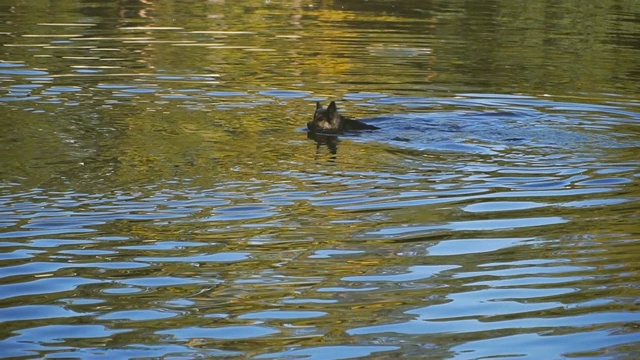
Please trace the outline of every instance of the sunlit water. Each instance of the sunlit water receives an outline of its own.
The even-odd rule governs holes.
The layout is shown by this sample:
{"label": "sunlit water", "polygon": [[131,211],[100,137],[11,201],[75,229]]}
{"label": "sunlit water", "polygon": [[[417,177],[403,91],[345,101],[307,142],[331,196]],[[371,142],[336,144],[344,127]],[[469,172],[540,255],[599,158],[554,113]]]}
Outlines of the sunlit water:
{"label": "sunlit water", "polygon": [[[426,6],[422,1],[372,2],[362,8],[349,2],[204,2],[183,6],[181,2],[84,3],[50,10],[46,2],[3,6],[0,118],[0,357],[5,358],[179,358],[350,359],[354,358],[505,359],[632,359],[640,357],[639,188],[640,105],[636,57],[638,34],[633,5],[580,9],[579,16],[563,8],[523,9],[513,4],[475,6],[456,2]],[[382,128],[340,135],[331,146],[308,139],[304,127],[318,101],[338,100],[339,111]],[[596,28],[589,37],[574,16]],[[527,32],[526,41],[516,41],[515,30]],[[569,52],[584,60],[579,68]]]}

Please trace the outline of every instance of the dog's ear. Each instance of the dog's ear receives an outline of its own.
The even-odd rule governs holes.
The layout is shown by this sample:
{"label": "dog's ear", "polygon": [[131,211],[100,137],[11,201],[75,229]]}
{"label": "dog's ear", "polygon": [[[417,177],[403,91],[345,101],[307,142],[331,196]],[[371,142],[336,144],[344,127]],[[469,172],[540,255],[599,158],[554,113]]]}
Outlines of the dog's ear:
{"label": "dog's ear", "polygon": [[322,107],[320,103],[318,102],[316,102],[316,111],[322,109]]}
{"label": "dog's ear", "polygon": [[328,107],[327,109],[330,116],[333,116],[337,111],[337,107],[335,103],[335,101],[332,101]]}

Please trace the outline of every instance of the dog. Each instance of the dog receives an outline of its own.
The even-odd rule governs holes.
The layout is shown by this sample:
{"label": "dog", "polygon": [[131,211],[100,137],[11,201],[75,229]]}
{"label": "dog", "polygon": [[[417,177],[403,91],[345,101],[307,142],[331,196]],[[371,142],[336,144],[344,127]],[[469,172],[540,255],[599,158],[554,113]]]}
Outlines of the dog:
{"label": "dog", "polygon": [[318,101],[316,104],[316,108],[313,120],[307,123],[307,127],[310,133],[319,134],[341,134],[346,131],[357,130],[378,130],[379,128],[375,126],[367,124],[357,120],[350,119],[339,114],[335,102],[333,100],[325,110]]}

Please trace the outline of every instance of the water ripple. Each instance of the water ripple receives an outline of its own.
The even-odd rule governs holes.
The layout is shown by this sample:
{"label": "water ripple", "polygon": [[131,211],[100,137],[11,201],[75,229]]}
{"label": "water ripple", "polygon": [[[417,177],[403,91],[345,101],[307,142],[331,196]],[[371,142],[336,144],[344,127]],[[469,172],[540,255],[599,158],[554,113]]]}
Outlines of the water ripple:
{"label": "water ripple", "polygon": [[168,335],[173,336],[180,340],[184,341],[196,338],[233,340],[252,339],[272,335],[278,333],[278,331],[265,326],[249,325],[243,326],[229,326],[216,328],[196,327],[181,328],[173,330],[162,331],[156,332],[161,335]]}
{"label": "water ripple", "polygon": [[89,279],[78,277],[71,278],[57,277],[48,278],[22,282],[20,283],[0,285],[0,292],[7,295],[3,295],[3,300],[9,299],[17,297],[59,293],[73,291],[78,287],[90,284],[98,284],[104,281],[101,280]]}
{"label": "water ripple", "polygon": [[4,322],[17,321],[25,321],[41,319],[58,318],[64,318],[93,315],[90,313],[79,313],[59,306],[47,305],[26,305],[22,306],[15,306],[3,309],[0,309],[0,321]]}
{"label": "water ripple", "polygon": [[293,358],[298,358],[302,357],[309,360],[332,359],[339,359],[365,357],[376,356],[380,353],[389,352],[400,348],[396,346],[370,346],[355,345],[351,346],[328,346],[312,347],[287,351],[274,353],[267,353],[256,356],[257,359],[270,359]]}
{"label": "water ripple", "polygon": [[408,273],[401,274],[385,275],[352,276],[343,278],[344,281],[361,282],[367,282],[390,281],[397,282],[422,280],[431,277],[440,272],[457,268],[459,266],[453,265],[444,265],[442,266],[413,266],[408,268]]}

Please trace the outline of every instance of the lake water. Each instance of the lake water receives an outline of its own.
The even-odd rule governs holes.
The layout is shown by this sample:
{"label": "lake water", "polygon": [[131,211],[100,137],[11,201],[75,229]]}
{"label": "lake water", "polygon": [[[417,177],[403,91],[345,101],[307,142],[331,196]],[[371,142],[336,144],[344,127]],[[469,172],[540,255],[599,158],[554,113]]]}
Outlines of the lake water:
{"label": "lake water", "polygon": [[[633,1],[603,1],[596,3],[343,0],[73,1],[6,1],[0,5],[0,355],[8,359],[222,358],[285,359],[637,359],[640,355],[640,5]],[[335,99],[341,112],[382,128],[338,136],[330,145],[307,138],[305,127],[318,101],[326,105]]]}

